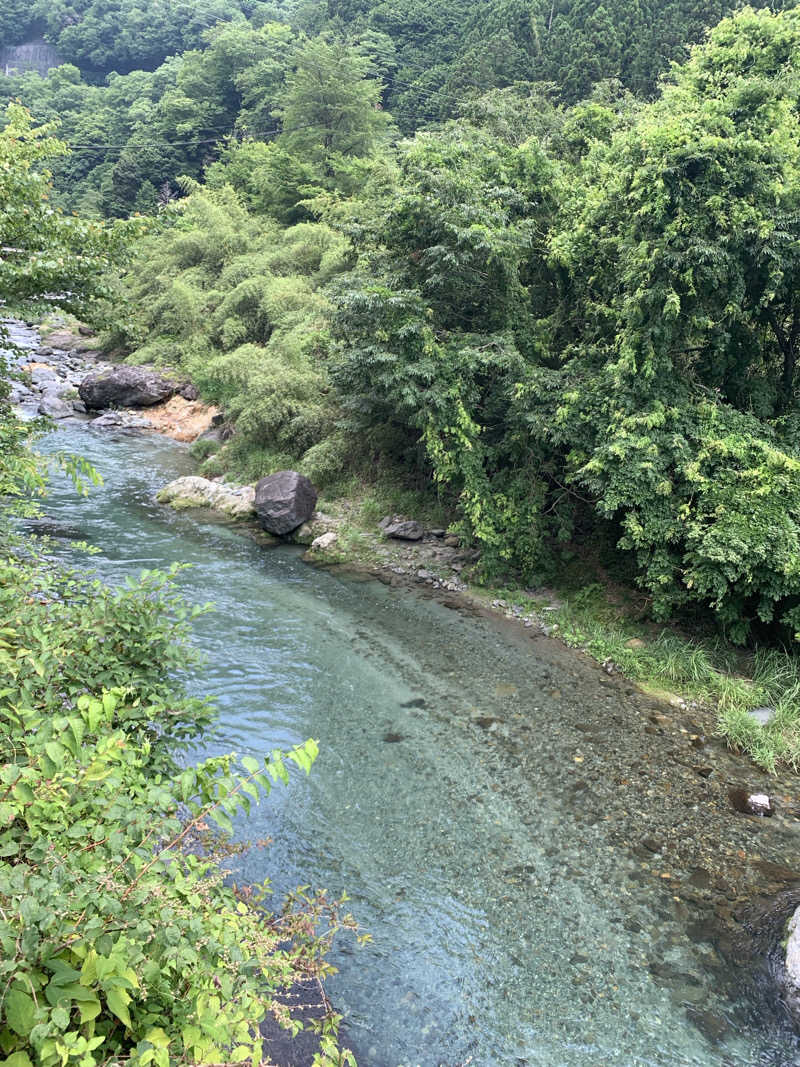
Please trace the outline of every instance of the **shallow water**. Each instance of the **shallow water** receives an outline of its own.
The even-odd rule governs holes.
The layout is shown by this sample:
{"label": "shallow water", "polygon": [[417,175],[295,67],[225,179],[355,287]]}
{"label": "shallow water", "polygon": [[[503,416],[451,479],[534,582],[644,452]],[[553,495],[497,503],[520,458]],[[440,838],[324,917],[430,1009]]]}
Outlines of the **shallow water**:
{"label": "shallow water", "polygon": [[[246,837],[274,836],[272,848],[246,854],[238,878],[272,878],[277,892],[308,882],[350,895],[352,911],[375,940],[365,948],[340,941],[328,993],[348,1020],[348,1037],[363,1067],[530,1065],[548,1067],[713,1065],[779,1067],[800,1064],[800,1048],[768,986],[768,972],[750,952],[750,930],[728,914],[757,896],[764,862],[798,865],[797,819],[754,820],[731,812],[724,801],[727,778],[741,767],[712,745],[697,755],[677,714],[661,723],[652,705],[572,652],[458,605],[307,566],[294,548],[265,549],[235,530],[197,515],[175,514],[152,503],[156,488],[192,467],[185,447],[155,436],[104,433],[76,424],[53,435],[54,446],[82,452],[102,471],[106,484],[84,501],[58,480],[46,511],[101,549],[93,564],[111,582],[144,568],[191,563],[179,581],[191,602],[214,601],[216,612],[197,621],[196,642],[208,657],[207,670],[190,685],[213,696],[220,710],[219,730],[205,750],[259,754],[315,736],[322,751],[309,779],[297,774],[288,790],[277,789],[240,830]],[[695,765],[709,762],[722,769],[704,778]],[[73,560],[75,550],[65,539],[58,554]]]}

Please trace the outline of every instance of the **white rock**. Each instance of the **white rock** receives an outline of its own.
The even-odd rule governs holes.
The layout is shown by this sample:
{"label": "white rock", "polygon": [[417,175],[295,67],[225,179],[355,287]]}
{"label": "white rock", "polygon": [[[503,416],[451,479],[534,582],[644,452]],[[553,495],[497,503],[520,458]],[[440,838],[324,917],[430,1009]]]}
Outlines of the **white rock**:
{"label": "white rock", "polygon": [[315,538],[312,542],[310,546],[312,550],[329,550],[338,540],[336,532],[330,531]]}
{"label": "white rock", "polygon": [[771,814],[772,809],[769,796],[765,794],[750,794],[747,799],[747,804],[749,809],[752,814],[761,815]]}
{"label": "white rock", "polygon": [[774,707],[767,706],[748,709],[747,714],[760,725],[764,726],[770,723],[777,713]]}
{"label": "white rock", "polygon": [[800,906],[798,906],[789,921],[787,929],[787,939],[785,943],[785,974],[784,978],[786,1003],[798,1026],[800,1026]]}
{"label": "white rock", "polygon": [[232,518],[247,517],[254,514],[254,486],[234,487],[197,476],[186,476],[174,480],[159,491],[156,498],[161,503],[168,504],[176,509],[196,507],[204,507],[220,511]]}

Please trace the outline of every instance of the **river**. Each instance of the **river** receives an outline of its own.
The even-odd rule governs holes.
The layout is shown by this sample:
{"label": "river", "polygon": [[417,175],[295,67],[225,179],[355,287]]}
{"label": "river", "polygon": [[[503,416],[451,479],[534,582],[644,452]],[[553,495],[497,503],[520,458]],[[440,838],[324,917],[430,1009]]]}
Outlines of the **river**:
{"label": "river", "polygon": [[[103,473],[104,485],[82,500],[67,481],[55,479],[46,513],[100,549],[90,564],[110,583],[142,569],[189,563],[179,582],[190,602],[214,602],[215,613],[199,618],[193,634],[208,666],[188,680],[191,691],[211,694],[219,708],[219,729],[202,747],[205,752],[261,753],[315,736],[322,751],[309,779],[297,774],[287,790],[279,789],[236,830],[250,839],[270,835],[275,844],[241,858],[237,879],[272,879],[277,894],[303,882],[350,894],[352,911],[374,940],[360,949],[343,937],[333,954],[339,972],[327,985],[362,1067],[538,1065],[542,1067],[717,1067],[785,1067],[800,1064],[800,1048],[770,985],[769,965],[759,956],[752,907],[766,883],[791,895],[779,864],[798,864],[799,820],[787,810],[763,820],[736,814],[725,799],[729,780],[777,789],[763,775],[694,735],[684,712],[663,709],[574,652],[461,604],[390,587],[380,581],[313,568],[289,545],[266,550],[240,531],[196,514],[176,514],[153,503],[157,488],[193,467],[185,447],[157,436],[104,432],[73,422],[47,442],[83,454]],[[65,538],[56,551],[69,562],[86,561]]]}

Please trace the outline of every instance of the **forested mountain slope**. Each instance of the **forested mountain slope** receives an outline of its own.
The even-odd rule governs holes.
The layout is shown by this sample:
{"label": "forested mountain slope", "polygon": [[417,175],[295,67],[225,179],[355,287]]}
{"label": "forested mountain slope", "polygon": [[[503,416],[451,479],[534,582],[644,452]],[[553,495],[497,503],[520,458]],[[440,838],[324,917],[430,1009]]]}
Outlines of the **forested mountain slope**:
{"label": "forested mountain slope", "polygon": [[[24,4],[10,0],[0,13],[0,44],[13,45],[41,32],[71,67],[42,80],[33,75],[9,78],[0,87],[8,98],[19,98],[40,116],[58,116],[65,136],[79,146],[81,159],[68,176],[72,203],[77,203],[75,188],[96,165],[118,161],[125,144],[139,157],[145,142],[171,142],[148,179],[154,187],[183,170],[194,175],[213,151],[215,140],[231,134],[268,138],[280,124],[262,99],[258,123],[254,125],[248,98],[265,76],[265,34],[272,37],[267,82],[273,89],[295,62],[290,41],[325,34],[340,38],[369,58],[381,88],[381,103],[404,133],[459,114],[465,103],[488,90],[524,82],[549,83],[556,98],[571,104],[589,95],[596,84],[611,78],[639,96],[653,95],[658,77],[734,5],[723,0],[705,0],[701,3],[607,0],[606,4],[544,0],[414,0],[373,3],[343,0],[268,3],[263,0],[183,0],[175,5],[158,0],[78,0]],[[108,167],[88,183],[96,193],[81,205],[119,214],[134,206],[141,181],[129,173],[99,200],[96,191],[108,182]]]}
{"label": "forested mountain slope", "polygon": [[273,20],[289,22],[313,35],[324,30],[379,37],[393,71],[387,103],[411,126],[419,125],[427,111],[425,99],[433,100],[433,111],[448,111],[463,90],[499,87],[517,80],[552,80],[571,101],[582,98],[602,77],[617,77],[634,92],[650,92],[670,61],[684,59],[687,45],[700,40],[704,32],[736,6],[725,0],[707,0],[691,5],[682,0],[595,3],[588,0],[408,0],[401,2],[358,0],[300,0],[180,0],[176,4],[157,0],[36,0],[32,3],[8,0],[0,14],[0,44],[19,44],[38,31],[69,61],[94,77],[138,69],[152,70],[169,56],[204,45],[204,34],[215,25],[248,21],[255,28]]}

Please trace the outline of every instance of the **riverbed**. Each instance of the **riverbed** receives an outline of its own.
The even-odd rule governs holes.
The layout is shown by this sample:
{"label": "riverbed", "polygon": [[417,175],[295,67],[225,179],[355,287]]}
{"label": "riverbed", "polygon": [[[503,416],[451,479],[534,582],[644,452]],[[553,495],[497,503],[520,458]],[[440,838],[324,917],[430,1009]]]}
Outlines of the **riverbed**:
{"label": "riverbed", "polygon": [[[580,655],[450,597],[439,599],[363,576],[311,567],[290,545],[267,549],[241,531],[202,514],[173,513],[153,502],[160,485],[194,468],[186,447],[155,435],[101,431],[78,422],[63,425],[45,445],[81,453],[103,474],[104,485],[82,500],[70,484],[57,478],[45,509],[54,522],[100,550],[87,562],[68,537],[57,541],[56,555],[94,568],[107,582],[177,562],[191,564],[178,581],[191,603],[213,602],[216,611],[197,620],[194,639],[208,662],[187,680],[191,691],[212,696],[219,710],[219,728],[202,750],[257,755],[315,736],[322,751],[309,779],[298,774],[236,828],[244,838],[273,837],[274,844],[238,860],[237,880],[271,878],[277,896],[302,882],[349,894],[351,910],[374,941],[361,949],[343,937],[333,955],[339,972],[328,984],[328,994],[346,1017],[347,1037],[362,1067],[461,1065],[783,1067],[800,1064],[800,1046],[773,987],[771,955],[782,914],[800,899],[800,820],[793,778],[772,780],[710,739],[703,717],[660,705]],[[727,793],[734,784],[767,790],[776,798],[776,817],[762,820],[733,811]]]}

